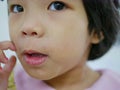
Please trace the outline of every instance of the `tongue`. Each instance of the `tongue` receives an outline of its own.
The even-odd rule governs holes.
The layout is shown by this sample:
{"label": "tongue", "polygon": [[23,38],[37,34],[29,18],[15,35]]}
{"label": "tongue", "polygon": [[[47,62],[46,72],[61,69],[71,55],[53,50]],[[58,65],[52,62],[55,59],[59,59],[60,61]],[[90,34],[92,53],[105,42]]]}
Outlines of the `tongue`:
{"label": "tongue", "polygon": [[34,53],[30,54],[27,54],[27,57],[31,60],[36,60],[46,57],[46,55],[38,53]]}
{"label": "tongue", "polygon": [[35,53],[31,54],[28,54],[28,56],[33,57],[40,57],[45,56],[43,54]]}

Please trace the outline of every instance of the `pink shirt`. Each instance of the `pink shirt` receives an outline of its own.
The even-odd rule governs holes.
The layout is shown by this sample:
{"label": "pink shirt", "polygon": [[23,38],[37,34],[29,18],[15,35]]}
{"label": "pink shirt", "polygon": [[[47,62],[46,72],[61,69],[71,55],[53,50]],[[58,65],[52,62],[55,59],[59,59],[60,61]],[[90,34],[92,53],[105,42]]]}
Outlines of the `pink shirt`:
{"label": "pink shirt", "polygon": [[112,71],[108,70],[100,70],[97,72],[100,72],[102,74],[100,78],[100,79],[97,80],[94,85],[87,89],[85,90],[120,90],[120,75],[119,75],[116,73]]}
{"label": "pink shirt", "polygon": [[[15,70],[15,81],[17,90],[55,90],[55,89],[49,86],[45,83],[43,81],[37,80],[29,76],[23,69],[18,69],[20,70]],[[120,90],[120,75],[117,74],[109,70],[101,70],[97,71],[100,72],[102,74],[99,80],[96,81],[96,83],[87,89],[85,90]]]}

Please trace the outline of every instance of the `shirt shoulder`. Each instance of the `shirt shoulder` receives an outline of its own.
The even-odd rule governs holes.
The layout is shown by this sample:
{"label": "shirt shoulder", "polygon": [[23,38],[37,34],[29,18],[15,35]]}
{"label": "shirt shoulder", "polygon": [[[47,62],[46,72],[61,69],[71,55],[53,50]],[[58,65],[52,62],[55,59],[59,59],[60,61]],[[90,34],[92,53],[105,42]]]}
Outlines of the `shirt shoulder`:
{"label": "shirt shoulder", "polygon": [[98,71],[101,75],[102,76],[98,79],[94,85],[87,89],[85,90],[120,90],[120,75],[117,73],[110,70],[98,70]]}

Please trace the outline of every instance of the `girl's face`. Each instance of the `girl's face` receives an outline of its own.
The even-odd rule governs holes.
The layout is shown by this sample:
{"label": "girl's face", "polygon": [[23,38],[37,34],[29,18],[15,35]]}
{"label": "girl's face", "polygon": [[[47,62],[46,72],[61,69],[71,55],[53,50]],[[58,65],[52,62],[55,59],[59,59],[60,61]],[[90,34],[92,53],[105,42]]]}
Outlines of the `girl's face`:
{"label": "girl's face", "polygon": [[82,66],[88,57],[89,49],[92,38],[88,33],[88,21],[86,13],[83,5],[82,0],[8,0],[9,2],[9,9],[10,29],[10,35],[11,39],[15,45],[17,50],[16,52],[20,61],[22,64],[25,70],[32,76],[39,79],[46,80],[57,77],[58,76],[64,74],[64,73]]}

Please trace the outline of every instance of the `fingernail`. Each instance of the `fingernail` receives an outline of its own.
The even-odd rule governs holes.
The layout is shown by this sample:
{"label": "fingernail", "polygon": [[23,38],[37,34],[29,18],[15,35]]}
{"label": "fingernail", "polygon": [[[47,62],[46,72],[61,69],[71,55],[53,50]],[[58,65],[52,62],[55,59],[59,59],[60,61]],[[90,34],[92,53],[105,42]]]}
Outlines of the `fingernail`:
{"label": "fingernail", "polygon": [[9,59],[6,57],[4,59],[5,63],[7,63]]}
{"label": "fingernail", "polygon": [[0,70],[2,70],[2,67],[0,67]]}
{"label": "fingernail", "polygon": [[6,60],[8,61],[9,60],[6,56],[5,59]]}
{"label": "fingernail", "polygon": [[15,47],[14,43],[11,44],[14,44],[10,47],[15,51],[16,51],[16,47]]}
{"label": "fingernail", "polygon": [[16,49],[13,45],[12,48],[11,46],[12,50],[16,51]]}

